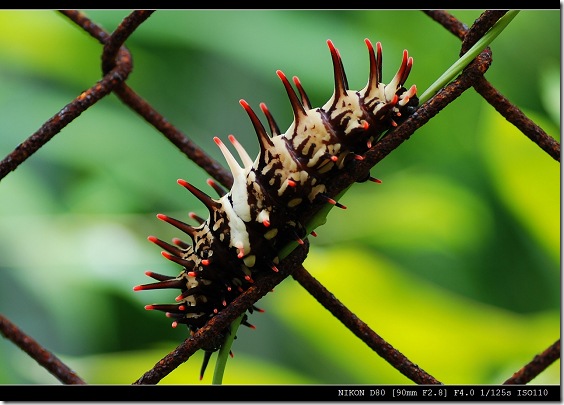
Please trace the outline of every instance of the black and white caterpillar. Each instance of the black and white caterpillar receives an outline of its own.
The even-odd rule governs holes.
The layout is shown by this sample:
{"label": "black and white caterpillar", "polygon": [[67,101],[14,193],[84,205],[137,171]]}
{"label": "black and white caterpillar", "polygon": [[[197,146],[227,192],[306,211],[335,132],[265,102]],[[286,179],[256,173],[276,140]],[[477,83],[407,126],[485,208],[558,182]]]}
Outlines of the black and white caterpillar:
{"label": "black and white caterpillar", "polygon": [[[376,44],[376,52],[370,40],[366,39],[370,63],[369,79],[365,88],[358,91],[349,90],[340,54],[331,41],[327,41],[333,62],[335,87],[333,95],[323,107],[313,108],[298,78],[293,78],[298,95],[282,71],[276,71],[284,86],[293,109],[294,119],[287,131],[282,133],[266,106],[261,102],[260,107],[267,119],[271,135],[267,133],[261,122],[247,102],[239,101],[250,117],[261,147],[259,154],[254,161],[231,134],[228,138],[237,151],[242,162],[242,168],[219,138],[213,138],[225,157],[233,176],[233,187],[227,192],[210,179],[207,183],[219,193],[220,199],[214,199],[184,180],[177,180],[209,209],[209,217],[205,220],[193,214],[189,215],[200,224],[195,227],[159,213],[158,218],[178,228],[190,237],[192,244],[175,238],[172,245],[151,235],[148,239],[163,249],[162,256],[184,267],[176,278],[147,271],[146,275],[158,281],[154,283],[136,286],[134,290],[173,288],[181,290],[174,304],[147,305],[145,309],[165,311],[167,316],[174,319],[173,325],[186,324],[192,334],[251,285],[256,274],[266,271],[277,271],[278,253],[292,239],[302,244],[307,232],[303,213],[314,203],[322,201],[344,207],[324,193],[331,178],[351,160],[358,159],[380,139],[384,133],[410,115],[418,104],[415,84],[407,90],[404,86],[414,62],[405,49],[400,68],[389,84],[382,83],[382,50],[380,42]],[[205,354],[200,378],[212,353],[219,349],[223,340],[220,336],[216,343],[204,348]],[[251,326],[244,317],[243,324]]]}

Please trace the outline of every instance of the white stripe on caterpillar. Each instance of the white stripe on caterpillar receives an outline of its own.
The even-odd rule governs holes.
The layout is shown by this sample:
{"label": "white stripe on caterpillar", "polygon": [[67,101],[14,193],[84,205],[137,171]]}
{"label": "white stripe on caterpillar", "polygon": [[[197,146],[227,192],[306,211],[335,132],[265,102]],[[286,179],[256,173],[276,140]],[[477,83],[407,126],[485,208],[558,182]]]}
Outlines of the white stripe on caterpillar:
{"label": "white stripe on caterpillar", "polygon": [[[339,53],[331,41],[327,41],[333,62],[335,86],[332,97],[321,108],[313,108],[298,78],[292,77],[297,93],[281,70],[276,72],[285,87],[293,110],[294,120],[283,134],[265,104],[259,105],[267,119],[271,135],[267,134],[264,126],[246,101],[240,100],[254,127],[260,146],[260,153],[254,161],[232,134],[228,137],[241,159],[242,167],[219,137],[214,139],[224,156],[233,176],[233,185],[227,193],[211,179],[207,181],[220,195],[220,199],[213,199],[184,180],[177,181],[204,203],[210,212],[206,221],[193,214],[189,215],[200,224],[194,227],[162,214],[157,217],[171,224],[190,236],[192,245],[175,238],[172,245],[152,236],[147,239],[164,249],[163,256],[184,267],[176,278],[151,272],[145,273],[158,282],[134,287],[135,291],[165,288],[178,288],[182,293],[176,298],[177,304],[148,304],[147,309],[165,311],[168,316],[174,319],[173,326],[183,323],[194,333],[230,303],[254,282],[253,277],[263,271],[277,271],[278,252],[292,240],[302,243],[306,232],[304,213],[318,200],[336,205],[341,208],[346,208],[324,193],[335,174],[351,161],[362,160],[362,155],[376,143],[385,132],[409,116],[418,104],[415,84],[408,89],[403,86],[409,75],[413,62],[404,49],[401,66],[389,84],[382,83],[382,46],[377,42],[375,52],[371,42],[365,39],[369,52],[370,72],[367,85],[360,91],[350,91]],[[204,348],[205,356],[201,372],[202,377],[211,353],[219,348],[223,342],[221,334]],[[249,326],[245,317],[242,323]]]}

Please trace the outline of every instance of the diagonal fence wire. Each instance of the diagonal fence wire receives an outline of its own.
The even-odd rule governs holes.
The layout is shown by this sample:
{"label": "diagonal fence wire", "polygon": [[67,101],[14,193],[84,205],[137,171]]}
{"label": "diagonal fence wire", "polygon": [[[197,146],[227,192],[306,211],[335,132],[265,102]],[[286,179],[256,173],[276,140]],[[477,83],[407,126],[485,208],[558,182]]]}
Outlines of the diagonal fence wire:
{"label": "diagonal fence wire", "polygon": [[[539,126],[522,112],[518,107],[514,105],[497,90],[482,76],[478,78],[473,85],[476,91],[502,115],[525,135],[547,153],[555,160],[560,161],[560,144],[554,138],[550,136]],[[460,39],[463,40],[460,55],[462,55],[502,16],[506,13],[506,11],[494,10],[489,10],[485,12],[478,18],[473,26],[469,29],[463,24],[462,24],[451,15],[443,11],[433,10],[424,12]]]}
{"label": "diagonal fence wire", "polygon": [[548,347],[545,351],[540,354],[535,356],[532,361],[527,364],[519,370],[510,378],[505,381],[504,384],[526,384],[536,377],[560,357],[561,350],[560,339],[558,339],[555,343]]}
{"label": "diagonal fence wire", "polygon": [[86,384],[79,376],[56,356],[46,349],[34,339],[29,336],[9,320],[0,314],[0,333],[19,347],[60,381],[64,384]]}
{"label": "diagonal fence wire", "polygon": [[[189,158],[224,185],[231,184],[231,174],[173,125],[147,102],[133,91],[123,80],[113,88],[114,93],[126,104],[164,135],[180,150]],[[141,23],[140,18],[148,18],[152,12],[140,11],[135,11],[110,35],[100,27],[90,20],[85,14],[75,10],[61,10],[60,12],[86,31],[104,45],[102,57],[102,69],[105,75],[114,69],[120,62],[120,51],[123,52],[122,45],[127,36],[131,34],[135,28],[129,20]]]}
{"label": "diagonal fence wire", "polygon": [[[154,383],[160,380],[180,364],[185,361],[199,348],[205,343],[205,339],[213,336],[223,329],[232,321],[259,299],[262,295],[255,296],[251,294],[249,298],[244,298],[240,309],[232,315],[228,312],[222,311],[229,320],[225,325],[219,320],[211,324],[210,330],[204,328],[194,337],[189,338],[169,355],[157,363],[155,367],[159,372],[151,370],[135,383]],[[102,58],[104,71],[110,70],[115,65],[111,62],[115,57],[120,46],[112,44],[113,38],[120,44],[119,40],[122,36],[119,32],[126,29],[121,26],[110,37],[99,28],[94,29],[95,25],[83,13],[64,11],[63,13],[77,24],[87,26],[91,34],[104,44],[104,52]],[[162,116],[147,103],[134,93],[125,83],[121,83],[114,90],[123,101],[139,113],[160,130],[160,125],[163,121]],[[401,368],[403,373],[417,383],[439,383],[436,379],[427,374],[414,364],[406,359],[399,351],[388,345],[392,349],[380,351],[385,359],[394,366],[398,364],[397,359],[402,357]],[[232,181],[231,174],[227,172],[196,146],[187,149],[187,156],[196,162],[211,175],[227,187],[231,187]],[[168,131],[164,134],[178,147],[178,138],[174,136],[170,139],[169,135],[177,135],[178,131]],[[271,274],[271,280],[278,280],[267,291],[283,280]],[[383,344],[381,340],[374,342],[366,342],[371,348],[379,344]],[[190,140],[183,136],[182,145],[191,144]],[[302,266],[302,274],[307,272]],[[236,304],[232,308],[239,308]],[[313,287],[315,294],[315,289],[320,287]],[[350,184],[355,181],[349,180]],[[174,127],[168,125],[169,129]]]}
{"label": "diagonal fence wire", "polygon": [[[154,11],[136,10],[126,17],[113,33],[109,34],[79,11],[66,10],[60,12],[103,44],[102,64],[103,78],[68,104],[0,162],[0,180],[14,170],[69,123],[102,98],[113,92],[127,105],[152,125],[191,159],[224,185],[230,188],[232,181],[231,174],[171,124],[147,102],[134,92],[125,82],[132,68],[132,58],[123,43]],[[176,348],[133,384],[155,384],[198,350],[214,333],[225,328],[238,316],[290,274],[316,299],[358,337],[400,372],[418,384],[441,384],[437,380],[409,360],[361,321],[306,271],[301,264],[307,254],[307,244],[291,253],[280,265],[281,274],[272,274],[256,279],[257,283],[216,316],[203,328]],[[459,77],[417,110],[413,115],[388,135],[365,155],[365,159],[338,176],[328,192],[334,196],[365,175],[371,168],[412,135],[416,129],[422,126],[466,90],[472,86],[509,121],[556,160],[560,158],[560,145],[497,91],[483,76],[491,62],[491,51],[487,48],[465,70]],[[0,332],[23,349],[64,383],[85,383],[69,369],[5,318],[0,316]],[[487,11],[469,28],[444,11],[425,11],[425,13],[463,41],[461,55],[506,12],[502,11]],[[527,383],[559,357],[560,345],[559,340],[504,383]],[[51,370],[40,358],[48,358],[58,365]]]}

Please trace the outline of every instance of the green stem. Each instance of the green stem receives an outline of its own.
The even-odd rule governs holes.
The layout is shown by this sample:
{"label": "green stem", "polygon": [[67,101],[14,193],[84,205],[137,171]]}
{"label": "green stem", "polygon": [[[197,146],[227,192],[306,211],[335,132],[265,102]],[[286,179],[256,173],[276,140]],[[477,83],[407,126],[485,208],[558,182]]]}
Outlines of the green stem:
{"label": "green stem", "polygon": [[224,343],[219,351],[218,356],[216,363],[212,380],[212,384],[221,385],[224,372],[231,348],[233,342],[236,336],[237,330],[244,316],[244,313],[231,323],[230,328],[230,332],[226,337]]}
{"label": "green stem", "polygon": [[[243,318],[244,314],[242,314],[230,325],[230,332],[218,353],[212,384],[222,384],[222,379],[231,347],[236,335],[237,330]],[[306,227],[308,236],[311,231],[312,231],[326,222],[327,215],[334,205],[330,204],[325,204],[312,218],[308,223]],[[282,260],[287,256],[298,246],[298,242],[291,242],[282,249],[279,254],[279,258]],[[334,199],[338,201],[343,194],[348,190],[349,186]]]}
{"label": "green stem", "polygon": [[500,34],[519,12],[521,10],[510,10],[495,23],[489,31],[467,52],[460,58],[424,92],[419,98],[419,103],[420,105],[426,102],[442,88],[451,81],[477,56]]}
{"label": "green stem", "polygon": [[[459,59],[418,98],[421,105],[425,102],[452,80],[481,52],[502,32],[509,23],[517,14],[520,10],[513,10],[508,12],[501,18],[494,25],[472,48]],[[222,384],[222,379],[233,341],[244,314],[242,314],[230,325],[230,332],[227,337],[218,354],[212,384]],[[306,227],[308,234],[319,226],[323,225],[326,221],[327,216],[329,212],[334,206],[331,204],[326,204],[309,222]],[[283,259],[297,247],[297,242],[291,242],[280,251],[279,258]],[[341,196],[349,189],[347,188],[334,199],[338,201]]]}

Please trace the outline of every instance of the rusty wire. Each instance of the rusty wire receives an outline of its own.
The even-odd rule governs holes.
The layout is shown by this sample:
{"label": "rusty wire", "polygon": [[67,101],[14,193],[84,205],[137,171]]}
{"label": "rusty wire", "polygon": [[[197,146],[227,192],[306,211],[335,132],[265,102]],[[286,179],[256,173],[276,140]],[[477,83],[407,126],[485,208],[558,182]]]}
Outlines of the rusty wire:
{"label": "rusty wire", "polygon": [[[0,180],[16,168],[73,120],[103,97],[113,92],[128,106],[152,125],[192,160],[225,186],[231,187],[232,175],[170,123],[147,102],[134,92],[125,82],[132,69],[132,57],[123,42],[154,12],[145,10],[135,11],[126,17],[113,33],[109,34],[82,13],[73,9],[60,12],[103,44],[102,62],[103,78],[64,107],[0,162]],[[193,354],[214,334],[224,329],[238,316],[290,274],[315,298],[358,337],[400,372],[418,384],[440,384],[440,382],[413,363],[359,319],[305,270],[301,264],[307,255],[307,244],[293,251],[280,265],[280,274],[270,273],[257,279],[255,285],[246,291],[224,310],[210,320],[208,324],[162,359],[133,384],[155,384]],[[328,191],[334,196],[359,179],[364,178],[371,168],[410,137],[413,133],[469,88],[473,87],[501,114],[554,159],[559,160],[560,145],[496,90],[483,76],[491,63],[491,51],[487,48],[470,64],[458,78],[443,89],[367,153],[364,160],[356,163],[337,177]],[[5,318],[0,317],[0,332],[27,352],[61,381],[68,384],[84,384],[82,380],[56,358]],[[470,29],[445,11],[425,11],[425,13],[463,41],[461,55],[494,24],[506,12],[502,11],[485,11]],[[560,345],[559,340],[512,376],[505,384],[525,383],[531,380],[559,357]]]}
{"label": "rusty wire", "polygon": [[8,319],[0,314],[0,333],[6,338],[14,343],[64,384],[86,384],[83,380],[56,356],[41,346],[37,341],[26,334]]}
{"label": "rusty wire", "polygon": [[[189,158],[224,185],[230,187],[232,181],[230,172],[200,148],[141,97],[134,92],[126,83],[116,83],[113,91],[124,103],[136,112],[166,137]],[[126,18],[111,36],[88,18],[85,14],[75,10],[64,10],[60,12],[80,27],[84,29],[101,43],[105,44],[102,59],[102,66],[104,73],[112,71],[120,62],[120,55],[118,51],[121,47],[122,42],[135,28],[132,22],[139,21],[142,17],[147,18],[151,14],[143,11],[132,13],[130,18]]]}
{"label": "rusty wire", "polygon": [[306,290],[359,338],[363,341],[372,349],[404,375],[418,384],[442,384],[439,381],[412,362],[374,331],[354,314],[331,293],[301,265],[292,275],[300,284]]}
{"label": "rusty wire", "polygon": [[[482,76],[474,81],[473,86],[477,92],[501,114],[505,118],[554,159],[560,162],[560,145],[554,138],[550,136],[539,126],[522,112],[518,107],[514,105],[496,89]],[[470,29],[456,20],[453,16],[443,11],[425,11],[426,14],[444,26],[444,27],[463,41],[460,54],[463,55],[500,17],[504,15],[506,11],[494,10],[488,10],[481,15]]]}
{"label": "rusty wire", "polygon": [[505,381],[504,384],[526,384],[536,377],[560,357],[561,350],[560,339],[558,339],[555,343],[548,347],[545,351],[540,354],[535,356],[534,359],[518,371],[510,378]]}
{"label": "rusty wire", "polygon": [[239,315],[243,313],[257,301],[269,292],[297,268],[306,259],[309,243],[306,239],[304,244],[295,249],[290,255],[280,262],[278,273],[269,272],[267,276],[258,276],[253,285],[234,300],[230,305],[208,321],[208,323],[161,360],[133,384],[155,384],[195,353],[211,336],[217,335],[219,331],[225,330]]}

